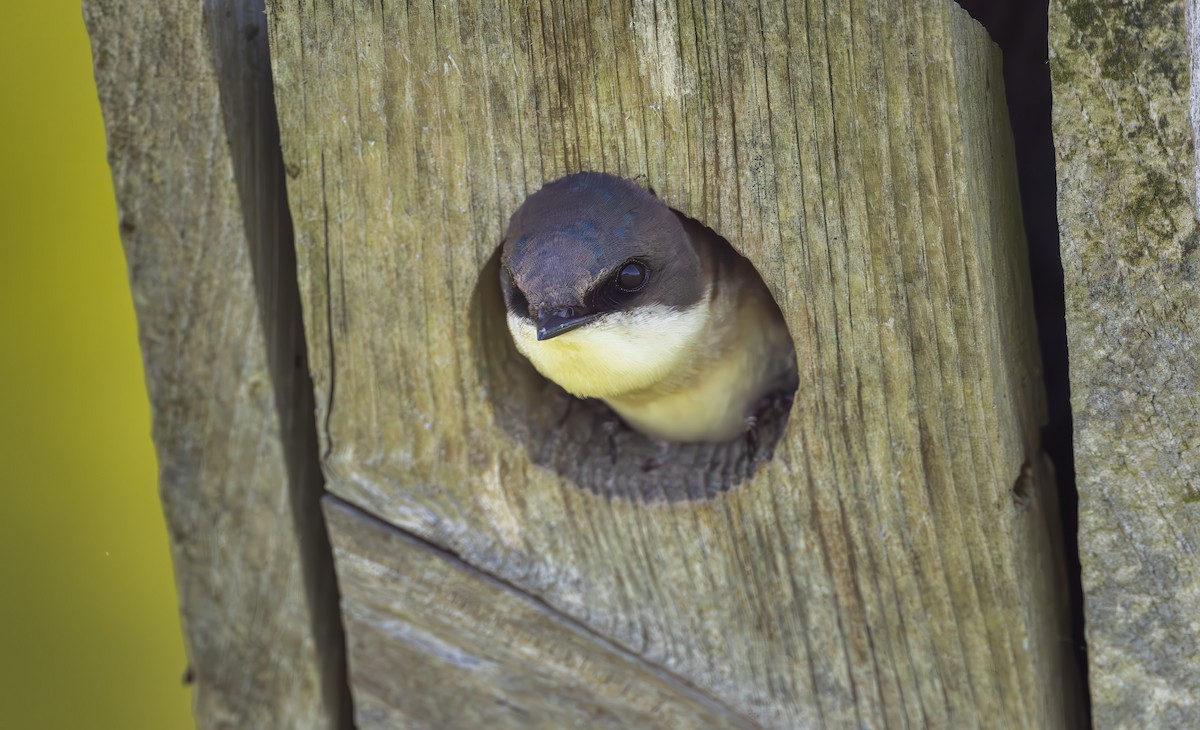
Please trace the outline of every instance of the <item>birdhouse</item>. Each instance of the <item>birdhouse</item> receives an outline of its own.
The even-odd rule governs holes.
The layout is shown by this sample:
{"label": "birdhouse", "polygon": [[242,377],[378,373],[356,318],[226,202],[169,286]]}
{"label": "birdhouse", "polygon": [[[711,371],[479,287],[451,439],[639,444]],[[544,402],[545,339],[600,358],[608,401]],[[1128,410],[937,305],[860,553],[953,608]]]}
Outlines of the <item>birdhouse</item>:
{"label": "birdhouse", "polygon": [[[983,27],[954,2],[548,2],[210,2],[177,7],[144,0],[89,0],[88,10],[155,416],[155,437],[202,726],[387,727],[1070,727],[1081,715],[1055,477],[1040,444],[1047,411],[1000,52]],[[742,439],[658,445],[599,401],[576,398],[540,373],[514,346],[501,289],[501,249],[511,214],[546,183],[580,171],[606,172],[644,188],[681,216],[710,230],[750,263],[781,313],[794,347],[797,390]]]}

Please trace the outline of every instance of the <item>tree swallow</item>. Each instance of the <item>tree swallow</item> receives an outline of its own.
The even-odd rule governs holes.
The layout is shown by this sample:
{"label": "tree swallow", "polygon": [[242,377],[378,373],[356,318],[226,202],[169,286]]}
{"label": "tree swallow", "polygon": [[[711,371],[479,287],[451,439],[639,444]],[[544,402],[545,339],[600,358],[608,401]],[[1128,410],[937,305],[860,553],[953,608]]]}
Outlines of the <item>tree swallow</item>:
{"label": "tree swallow", "polygon": [[582,172],[551,182],[527,198],[509,221],[501,258],[501,284],[506,304],[508,326],[518,349],[543,375],[577,397],[601,399],[632,427],[658,440],[718,442],[734,439],[752,427],[757,412],[769,398],[792,396],[798,383],[794,346],[780,310],[753,265],[704,225],[675,213],[657,197],[629,180],[604,173]]}

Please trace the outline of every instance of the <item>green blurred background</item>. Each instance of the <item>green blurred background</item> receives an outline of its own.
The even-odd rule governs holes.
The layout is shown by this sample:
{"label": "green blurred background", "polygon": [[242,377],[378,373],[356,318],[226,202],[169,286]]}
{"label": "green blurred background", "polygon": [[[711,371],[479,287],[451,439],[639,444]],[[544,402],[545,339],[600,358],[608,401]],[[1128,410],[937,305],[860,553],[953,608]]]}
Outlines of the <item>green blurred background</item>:
{"label": "green blurred background", "polygon": [[150,436],[150,415],[105,149],[105,139],[79,0],[0,1],[0,666],[0,728],[170,729],[195,727],[190,715],[191,691],[181,682],[186,666],[164,521],[157,496],[157,469]]}

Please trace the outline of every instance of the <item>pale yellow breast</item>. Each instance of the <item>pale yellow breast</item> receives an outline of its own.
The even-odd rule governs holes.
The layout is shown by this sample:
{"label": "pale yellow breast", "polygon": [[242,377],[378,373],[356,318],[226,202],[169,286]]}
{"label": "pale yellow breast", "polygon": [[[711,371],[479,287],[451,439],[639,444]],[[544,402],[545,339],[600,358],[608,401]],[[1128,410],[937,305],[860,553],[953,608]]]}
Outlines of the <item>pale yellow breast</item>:
{"label": "pale yellow breast", "polygon": [[518,349],[545,376],[577,396],[601,398],[634,428],[654,437],[680,441],[725,441],[744,433],[750,408],[763,394],[779,354],[771,348],[773,328],[784,326],[762,312],[756,299],[741,300],[731,296],[726,302],[740,301],[734,316],[715,323],[708,297],[692,308],[680,310],[654,304],[628,313],[614,313],[588,325],[548,340],[538,341],[533,323],[510,314],[507,321]]}
{"label": "pale yellow breast", "polygon": [[605,401],[632,426],[651,436],[678,441],[724,441],[734,438],[745,431],[749,405],[758,399],[760,382],[755,376],[757,365],[752,360],[756,354],[741,347],[730,347],[717,358],[707,360],[705,368],[690,379],[686,388],[625,398],[619,397]]}
{"label": "pale yellow breast", "polygon": [[578,397],[610,398],[646,389],[689,369],[689,357],[702,342],[708,315],[707,302],[686,309],[676,309],[658,305],[650,305],[631,312],[612,313],[586,326],[547,340],[538,341],[534,324],[510,313],[507,322],[517,348],[543,375]]}

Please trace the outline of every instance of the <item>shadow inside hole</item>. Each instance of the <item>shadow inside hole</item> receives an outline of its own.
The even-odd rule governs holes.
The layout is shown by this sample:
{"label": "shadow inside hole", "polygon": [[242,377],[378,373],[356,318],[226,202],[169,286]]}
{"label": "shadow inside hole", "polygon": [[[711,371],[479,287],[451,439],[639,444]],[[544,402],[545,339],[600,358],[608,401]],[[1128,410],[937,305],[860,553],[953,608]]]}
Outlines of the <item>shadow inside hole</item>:
{"label": "shadow inside hole", "polygon": [[627,426],[607,405],[596,399],[579,400],[537,372],[531,363],[518,352],[507,327],[505,305],[499,282],[501,249],[497,248],[481,272],[471,303],[472,338],[481,357],[477,361],[482,382],[486,383],[498,425],[524,447],[533,463],[552,470],[576,486],[604,496],[652,502],[708,499],[750,478],[760,466],[770,460],[785,429],[791,405],[790,397],[760,413],[752,435],[724,443],[667,443],[655,440]]}

